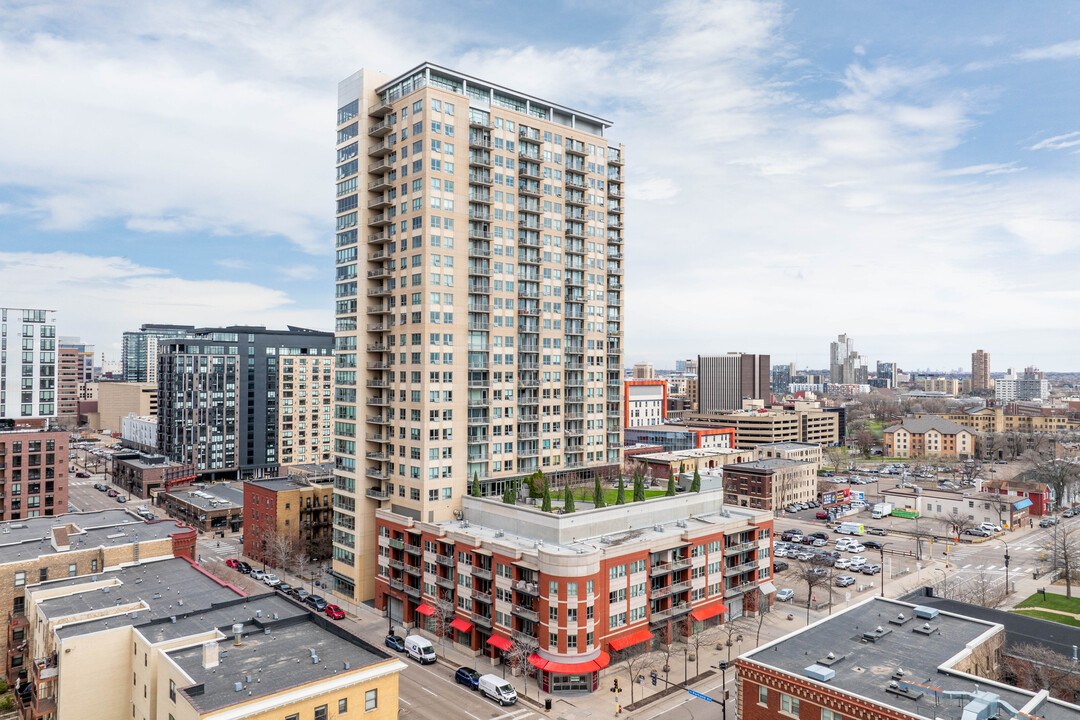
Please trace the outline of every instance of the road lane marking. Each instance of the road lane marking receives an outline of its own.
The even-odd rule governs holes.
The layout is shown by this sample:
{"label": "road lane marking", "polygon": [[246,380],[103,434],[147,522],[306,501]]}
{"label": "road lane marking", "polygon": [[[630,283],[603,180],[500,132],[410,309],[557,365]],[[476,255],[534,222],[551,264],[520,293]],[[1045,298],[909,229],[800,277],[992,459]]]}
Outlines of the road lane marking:
{"label": "road lane marking", "polygon": [[970,563],[966,565],[961,569],[965,570],[973,566]]}

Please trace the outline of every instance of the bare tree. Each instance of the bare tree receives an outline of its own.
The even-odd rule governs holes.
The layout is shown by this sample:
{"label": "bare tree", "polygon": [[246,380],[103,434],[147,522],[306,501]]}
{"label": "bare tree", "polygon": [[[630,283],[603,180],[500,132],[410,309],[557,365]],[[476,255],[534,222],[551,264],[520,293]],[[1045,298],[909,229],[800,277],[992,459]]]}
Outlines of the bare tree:
{"label": "bare tree", "polygon": [[827,445],[823,447],[823,453],[828,464],[835,471],[839,471],[841,465],[846,459],[847,455],[843,445]]}
{"label": "bare tree", "polygon": [[709,626],[697,632],[692,632],[688,635],[687,640],[688,647],[692,656],[690,659],[696,663],[695,668],[695,675],[700,674],[700,660],[702,648],[717,642],[717,638],[720,632],[720,626]]}
{"label": "bare tree", "polygon": [[266,552],[272,568],[287,569],[295,556],[298,544],[293,536],[278,529],[271,532],[267,538]]}
{"label": "bare tree", "polygon": [[1076,487],[1080,480],[1080,466],[1065,459],[1055,457],[1053,452],[1039,452],[1035,450],[1031,450],[1023,454],[1023,459],[1032,465],[1031,475],[1039,481],[1047,483],[1053,491],[1057,502],[1059,506],[1064,505],[1068,497],[1075,494]]}
{"label": "bare tree", "polygon": [[435,630],[439,637],[445,656],[445,637],[450,629],[450,624],[453,620],[455,616],[456,610],[454,603],[444,598],[439,598],[432,601],[431,605],[435,611],[432,617],[435,622]]}
{"label": "bare tree", "polygon": [[1048,690],[1053,697],[1073,703],[1080,691],[1080,677],[1071,658],[1055,652],[1047,647],[1035,644],[1025,643],[1012,647],[1005,659],[1005,670],[1014,679],[1017,686],[1030,691]]}
{"label": "bare tree", "polygon": [[806,622],[809,623],[811,605],[815,596],[815,589],[823,585],[827,580],[825,571],[821,568],[808,564],[804,564],[797,573],[797,578],[806,584],[808,593],[807,597],[806,616]]}
{"label": "bare tree", "polygon": [[1003,603],[1007,596],[1004,576],[991,574],[985,571],[980,572],[950,586],[951,599],[992,608],[998,607]]}
{"label": "bare tree", "polygon": [[1075,536],[1075,530],[1067,532],[1055,524],[1054,532],[1052,561],[1055,570],[1061,570],[1066,584],[1066,596],[1072,599],[1072,586],[1074,581],[1080,579],[1080,544]]}
{"label": "bare tree", "polygon": [[954,534],[958,537],[965,534],[967,531],[982,524],[972,516],[961,514],[955,511],[954,513],[938,515],[926,518],[936,520],[942,524],[948,534]]}
{"label": "bare tree", "polygon": [[641,649],[640,645],[633,645],[617,653],[619,662],[623,663],[628,672],[629,678],[630,695],[631,705],[634,701],[634,688],[637,682],[637,678],[646,667],[652,664],[655,660],[656,656],[651,650]]}
{"label": "bare tree", "polygon": [[869,427],[864,426],[857,429],[855,435],[857,445],[864,458],[869,458],[873,445],[876,440],[876,436]]}
{"label": "bare tree", "polygon": [[527,695],[528,673],[529,658],[538,650],[539,646],[537,639],[518,634],[515,634],[512,640],[512,644],[508,652],[508,656],[511,663],[512,668],[521,670],[524,679],[525,687],[525,692]]}

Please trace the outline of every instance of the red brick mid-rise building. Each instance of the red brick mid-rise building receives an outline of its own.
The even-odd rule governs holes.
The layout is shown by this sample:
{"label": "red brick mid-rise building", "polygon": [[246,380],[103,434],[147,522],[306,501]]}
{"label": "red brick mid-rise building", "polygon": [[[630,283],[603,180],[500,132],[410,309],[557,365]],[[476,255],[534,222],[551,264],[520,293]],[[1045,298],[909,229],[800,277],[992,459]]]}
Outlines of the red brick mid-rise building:
{"label": "red brick mid-rise building", "polygon": [[495,659],[525,649],[529,666],[545,693],[593,691],[597,688],[599,672],[611,662],[613,653],[637,650],[670,637],[686,636],[704,627],[768,608],[775,590],[771,583],[772,514],[722,506],[720,489],[562,514],[546,513],[532,506],[512,505],[488,498],[463,497],[461,520],[426,523],[385,510],[377,510],[378,562],[376,604],[394,622],[451,638],[462,649]]}
{"label": "red brick mid-rise building", "polygon": [[14,520],[60,514],[67,511],[68,491],[69,433],[61,430],[16,429],[12,430],[0,430],[0,520]]}
{"label": "red brick mid-rise building", "polygon": [[1005,634],[1002,624],[896,600],[874,597],[740,656],[736,662],[738,716],[744,720],[774,720],[778,718],[813,720],[920,720],[931,717],[941,720],[968,720],[1011,717],[1080,720],[1079,706],[1004,683],[1007,669],[1003,665]]}

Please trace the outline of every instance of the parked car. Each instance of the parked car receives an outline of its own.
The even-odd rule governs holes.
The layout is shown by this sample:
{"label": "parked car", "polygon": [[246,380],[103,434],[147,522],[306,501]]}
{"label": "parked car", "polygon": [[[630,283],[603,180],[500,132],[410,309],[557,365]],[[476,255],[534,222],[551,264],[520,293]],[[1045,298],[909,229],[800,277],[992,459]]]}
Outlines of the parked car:
{"label": "parked car", "polygon": [[513,704],[517,702],[516,692],[511,684],[497,675],[493,674],[485,674],[480,678],[479,685],[479,689],[483,694],[502,705]]}
{"label": "parked car", "polygon": [[796,554],[795,559],[802,561],[809,561],[814,557],[813,553],[808,552],[800,552]]}
{"label": "parked car", "polygon": [[793,589],[788,588],[784,588],[777,591],[775,595],[775,601],[782,602],[790,601],[794,598],[794,593]]}
{"label": "parked car", "polygon": [[[993,533],[980,527],[966,528],[963,533],[964,534],[980,537],[990,537]],[[1041,523],[1040,524],[1041,527],[1045,527],[1048,526]]]}
{"label": "parked car", "polygon": [[475,670],[465,667],[459,667],[455,674],[455,681],[459,684],[465,685],[474,690],[479,689],[479,682],[481,675]]}
{"label": "parked car", "polygon": [[881,568],[880,565],[874,564],[867,564],[862,566],[860,570],[863,574],[872,575],[881,572]]}
{"label": "parked car", "polygon": [[127,503],[127,499],[124,495],[120,495],[116,497],[116,501],[119,503]]}
{"label": "parked car", "polygon": [[322,597],[318,595],[308,595],[304,600],[305,603],[314,609],[319,612],[323,612],[329,603]]}
{"label": "parked car", "polygon": [[293,594],[296,599],[301,602],[305,602],[310,593],[302,588],[297,588]]}
{"label": "parked car", "polygon": [[829,535],[822,531],[816,531],[818,532],[811,533],[809,537],[817,539],[822,539],[828,541],[829,539]]}
{"label": "parked car", "polygon": [[838,587],[845,587],[853,585],[855,582],[855,578],[850,575],[841,575],[836,577],[835,584]]}
{"label": "parked car", "polygon": [[811,508],[815,508],[819,507],[819,503],[816,501],[810,501],[806,504]]}
{"label": "parked car", "polygon": [[1044,528],[1053,526],[1058,524],[1058,519],[1052,516],[1048,516],[1040,520],[1039,526]]}
{"label": "parked car", "polygon": [[238,561],[236,568],[240,573],[245,574],[250,574],[252,571],[252,567],[247,563],[243,561]]}
{"label": "parked car", "polygon": [[990,531],[992,533],[998,533],[1002,532],[1002,526],[987,522],[983,522],[980,526],[982,529]]}
{"label": "parked car", "polygon": [[231,558],[225,561],[226,566],[230,568],[237,569],[239,565],[239,560]]}
{"label": "parked car", "polygon": [[410,635],[405,638],[405,651],[407,655],[422,664],[430,664],[436,662],[436,655],[431,641],[422,636],[414,635]]}
{"label": "parked car", "polygon": [[337,605],[330,604],[325,607],[324,613],[332,619],[337,620],[341,620],[345,618],[345,612]]}
{"label": "parked car", "polygon": [[1067,518],[1071,518],[1072,517],[1076,514],[1076,510],[1072,508],[1068,509],[1063,512],[1063,517]]}
{"label": "parked car", "polygon": [[294,588],[290,584],[286,583],[281,583],[276,586],[276,590],[287,595],[292,595]]}
{"label": "parked car", "polygon": [[266,574],[262,577],[262,581],[267,585],[273,587],[281,584],[281,581],[276,574],[270,573],[271,574]]}
{"label": "parked car", "polygon": [[866,530],[866,534],[881,536],[884,536],[888,534],[888,530],[884,528],[868,527]]}
{"label": "parked car", "polygon": [[256,580],[263,580],[266,574],[264,571],[257,569],[253,569],[250,573],[251,577]]}
{"label": "parked car", "polygon": [[829,514],[827,512],[823,511],[818,511],[815,515],[816,519],[827,519],[829,518]]}
{"label": "parked car", "polygon": [[872,548],[870,549],[880,550],[883,546],[883,544],[877,541],[867,539],[863,540],[861,544],[866,548]]}
{"label": "parked car", "polygon": [[394,634],[390,634],[385,637],[384,642],[385,646],[399,652],[404,652],[405,648],[404,639],[401,637]]}
{"label": "parked car", "polygon": [[848,569],[850,566],[850,560],[846,558],[840,558],[835,561],[834,567],[841,569]]}
{"label": "parked car", "polygon": [[788,569],[789,567],[788,563],[781,561],[773,561],[773,569],[774,573],[784,571]]}
{"label": "parked car", "polygon": [[814,538],[812,543],[814,547],[827,547],[828,541],[824,539],[820,538]]}
{"label": "parked car", "polygon": [[92,476],[88,473],[84,471],[79,471],[75,474],[77,478],[88,478]]}
{"label": "parked car", "polygon": [[823,568],[815,567],[810,568],[810,573],[817,576],[825,576],[828,572]]}
{"label": "parked car", "polygon": [[850,569],[858,569],[867,563],[866,558],[861,556],[855,556],[850,559]]}
{"label": "parked car", "polygon": [[113,498],[117,497],[119,493],[116,490],[112,489],[108,489],[107,492],[107,496],[111,498]]}

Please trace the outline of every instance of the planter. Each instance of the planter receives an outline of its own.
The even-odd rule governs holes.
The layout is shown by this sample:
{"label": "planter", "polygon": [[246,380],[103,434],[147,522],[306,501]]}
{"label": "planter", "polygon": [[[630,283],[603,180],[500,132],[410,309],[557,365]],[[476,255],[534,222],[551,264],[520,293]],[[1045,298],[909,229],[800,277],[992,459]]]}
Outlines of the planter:
{"label": "planter", "polygon": [[692,652],[690,653],[689,653],[687,658],[689,662],[694,662],[696,659],[696,655]]}
{"label": "planter", "polygon": [[665,674],[669,673],[671,669],[669,665],[664,665],[662,669]]}

